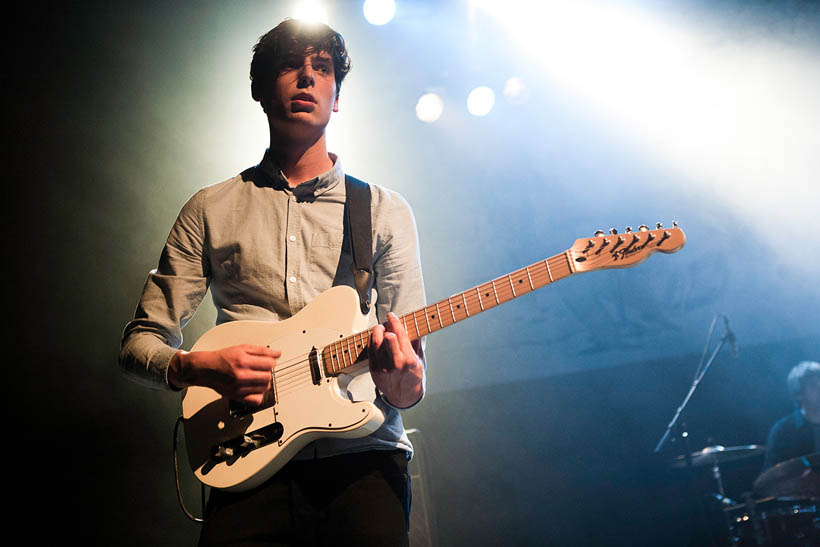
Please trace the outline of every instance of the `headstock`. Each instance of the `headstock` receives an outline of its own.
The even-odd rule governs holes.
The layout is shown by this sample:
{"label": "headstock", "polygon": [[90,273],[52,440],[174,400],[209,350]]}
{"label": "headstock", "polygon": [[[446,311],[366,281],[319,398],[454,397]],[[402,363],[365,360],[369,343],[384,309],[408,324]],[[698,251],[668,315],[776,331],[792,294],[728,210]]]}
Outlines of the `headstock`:
{"label": "headstock", "polygon": [[625,232],[621,235],[613,228],[608,236],[602,231],[597,231],[593,237],[578,239],[568,251],[574,268],[577,273],[602,269],[631,267],[645,260],[654,252],[675,253],[685,245],[685,236],[675,221],[672,228],[663,228],[661,223],[656,224],[657,229],[651,230],[645,225],[641,225],[638,230],[633,232],[631,227],[626,227]]}

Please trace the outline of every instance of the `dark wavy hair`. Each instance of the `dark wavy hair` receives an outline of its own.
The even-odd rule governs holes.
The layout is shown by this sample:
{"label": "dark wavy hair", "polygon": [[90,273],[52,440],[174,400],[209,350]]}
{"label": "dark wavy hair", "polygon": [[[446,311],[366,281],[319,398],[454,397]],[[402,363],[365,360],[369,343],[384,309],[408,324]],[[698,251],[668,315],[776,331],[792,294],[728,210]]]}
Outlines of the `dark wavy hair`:
{"label": "dark wavy hair", "polygon": [[307,50],[323,51],[329,54],[333,61],[337,96],[341,88],[341,84],[351,67],[350,59],[342,36],[327,25],[320,23],[308,23],[288,18],[260,38],[254,47],[250,71],[252,98],[260,103],[269,93],[271,84],[286,67],[289,60],[296,56],[302,56]]}

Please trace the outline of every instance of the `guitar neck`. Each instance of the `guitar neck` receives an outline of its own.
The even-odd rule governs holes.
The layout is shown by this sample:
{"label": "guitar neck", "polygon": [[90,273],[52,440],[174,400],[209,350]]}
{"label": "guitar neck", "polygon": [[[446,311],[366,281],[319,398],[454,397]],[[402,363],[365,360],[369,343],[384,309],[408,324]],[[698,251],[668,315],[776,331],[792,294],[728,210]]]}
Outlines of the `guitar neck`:
{"label": "guitar neck", "polygon": [[[492,280],[400,317],[411,341],[415,340],[461,321],[576,273],[571,263],[569,250]],[[368,329],[337,341],[323,348],[322,353],[326,375],[332,375],[343,373],[357,367],[366,357],[372,329]]]}

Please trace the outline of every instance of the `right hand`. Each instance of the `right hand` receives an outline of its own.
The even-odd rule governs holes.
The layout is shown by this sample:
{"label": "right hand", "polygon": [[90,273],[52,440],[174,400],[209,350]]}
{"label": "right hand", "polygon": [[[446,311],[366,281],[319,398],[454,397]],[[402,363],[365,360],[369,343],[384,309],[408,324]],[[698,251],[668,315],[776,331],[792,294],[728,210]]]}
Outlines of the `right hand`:
{"label": "right hand", "polygon": [[273,369],[276,365],[276,359],[281,356],[281,352],[266,347],[243,344],[222,349],[217,351],[177,352],[169,363],[168,380],[172,387],[180,389],[190,386],[202,386],[210,388],[233,400],[256,406],[262,403],[264,394],[270,387]]}

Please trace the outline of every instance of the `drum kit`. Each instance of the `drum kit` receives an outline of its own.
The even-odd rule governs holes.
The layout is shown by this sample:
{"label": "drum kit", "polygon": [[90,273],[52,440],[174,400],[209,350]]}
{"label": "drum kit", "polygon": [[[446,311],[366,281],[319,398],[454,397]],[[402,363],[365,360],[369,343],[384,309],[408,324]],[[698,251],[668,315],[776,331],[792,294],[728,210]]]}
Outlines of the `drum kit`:
{"label": "drum kit", "polygon": [[727,544],[743,547],[763,546],[770,547],[820,547],[820,453],[811,454],[782,462],[764,471],[754,480],[752,491],[744,494],[742,503],[726,497],[720,470],[721,465],[762,454],[765,450],[765,446],[755,445],[727,447],[716,445],[670,460],[670,466],[674,468],[711,467],[719,491],[710,495],[719,501],[728,533],[723,535]]}

